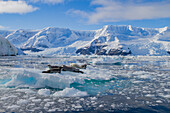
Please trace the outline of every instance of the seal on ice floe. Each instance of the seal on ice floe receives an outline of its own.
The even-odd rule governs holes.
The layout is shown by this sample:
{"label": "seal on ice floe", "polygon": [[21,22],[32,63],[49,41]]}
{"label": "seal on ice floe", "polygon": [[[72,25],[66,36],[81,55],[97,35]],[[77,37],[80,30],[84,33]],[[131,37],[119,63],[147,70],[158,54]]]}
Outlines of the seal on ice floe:
{"label": "seal on ice floe", "polygon": [[60,66],[54,66],[48,65],[49,69],[49,70],[41,72],[44,73],[61,73],[61,71],[62,67]]}
{"label": "seal on ice floe", "polygon": [[70,66],[63,65],[61,66],[54,66],[49,65],[48,64],[49,70],[41,72],[44,73],[61,73],[61,71],[69,71],[79,73],[83,73],[81,74],[85,73],[77,68]]}
{"label": "seal on ice floe", "polygon": [[83,75],[84,72],[79,70],[79,69],[76,68],[71,66],[62,65],[62,70],[65,71],[69,71],[73,72],[82,73]]}
{"label": "seal on ice floe", "polygon": [[73,67],[81,69],[86,69],[87,65],[88,64],[79,65],[75,63],[70,63],[70,66]]}

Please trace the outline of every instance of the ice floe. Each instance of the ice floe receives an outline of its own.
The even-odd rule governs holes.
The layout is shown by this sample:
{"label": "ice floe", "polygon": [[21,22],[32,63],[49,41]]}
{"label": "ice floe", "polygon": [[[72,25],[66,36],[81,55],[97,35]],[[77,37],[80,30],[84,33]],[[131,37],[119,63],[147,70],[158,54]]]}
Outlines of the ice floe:
{"label": "ice floe", "polygon": [[42,89],[38,90],[38,93],[39,95],[48,96],[52,93],[51,92],[49,89]]}
{"label": "ice floe", "polygon": [[88,96],[87,92],[80,91],[74,88],[66,88],[62,91],[59,91],[53,94],[53,96],[60,97],[77,97],[84,96]]}

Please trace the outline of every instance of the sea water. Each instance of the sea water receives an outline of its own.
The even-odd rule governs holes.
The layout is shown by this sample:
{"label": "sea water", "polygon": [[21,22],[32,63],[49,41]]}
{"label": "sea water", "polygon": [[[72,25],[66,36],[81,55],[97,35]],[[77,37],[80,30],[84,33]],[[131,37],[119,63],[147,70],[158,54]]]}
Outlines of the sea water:
{"label": "sea water", "polygon": [[[168,56],[96,56],[14,56],[10,57],[0,57],[0,112],[80,112],[136,112],[169,112],[170,108],[170,57]],[[86,69],[81,69],[85,74],[63,71],[60,73],[55,73],[47,74],[41,72],[48,69],[48,64],[61,66],[62,65],[70,65],[71,62],[79,64],[88,64]]]}

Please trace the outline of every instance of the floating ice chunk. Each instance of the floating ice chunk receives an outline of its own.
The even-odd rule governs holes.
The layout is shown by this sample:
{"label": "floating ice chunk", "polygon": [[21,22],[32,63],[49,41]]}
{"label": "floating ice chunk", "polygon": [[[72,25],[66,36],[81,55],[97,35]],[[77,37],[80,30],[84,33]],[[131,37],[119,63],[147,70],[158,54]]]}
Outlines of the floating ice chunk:
{"label": "floating ice chunk", "polygon": [[148,94],[144,96],[148,97],[155,97],[155,95],[151,94]]}
{"label": "floating ice chunk", "polygon": [[9,99],[9,97],[2,97],[0,100],[5,100]]}
{"label": "floating ice chunk", "polygon": [[16,98],[18,97],[14,95],[10,95],[10,96],[1,97],[0,100],[7,100],[12,98]]}
{"label": "floating ice chunk", "polygon": [[52,100],[50,99],[44,99],[44,102],[48,102]]}
{"label": "floating ice chunk", "polygon": [[143,71],[136,71],[138,72],[134,72],[132,73],[137,75],[137,78],[144,79],[153,79],[153,75],[155,75],[154,71],[153,73],[149,72],[151,73]]}
{"label": "floating ice chunk", "polygon": [[140,75],[139,78],[144,79],[148,79],[152,77],[149,75]]}
{"label": "floating ice chunk", "polygon": [[127,97],[128,100],[132,98],[128,97]]}
{"label": "floating ice chunk", "polygon": [[54,102],[47,102],[44,106],[48,107],[56,103]]}
{"label": "floating ice chunk", "polygon": [[67,101],[63,99],[59,99],[58,102],[63,103],[65,103]]}
{"label": "floating ice chunk", "polygon": [[96,99],[98,98],[94,97],[89,98],[94,101],[94,100],[98,100]]}
{"label": "floating ice chunk", "polygon": [[54,112],[58,109],[55,108],[53,109],[49,109],[48,112]]}
{"label": "floating ice chunk", "polygon": [[45,96],[49,96],[51,93],[49,89],[40,89],[39,91],[38,89],[38,94],[41,95]]}
{"label": "floating ice chunk", "polygon": [[111,107],[114,108],[117,106],[114,104],[112,104]]}
{"label": "floating ice chunk", "polygon": [[101,104],[102,105],[99,105],[100,108],[105,106]]}
{"label": "floating ice chunk", "polygon": [[134,65],[130,65],[129,68],[129,69],[133,69],[135,66]]}
{"label": "floating ice chunk", "polygon": [[41,99],[34,99],[31,101],[37,103],[41,102]]}
{"label": "floating ice chunk", "polygon": [[170,100],[170,95],[168,94],[166,95],[162,95],[162,97],[167,98],[169,98]]}
{"label": "floating ice chunk", "polygon": [[100,57],[102,58],[93,59],[92,64],[97,65],[120,65],[122,61],[122,59],[120,58],[104,57]]}
{"label": "floating ice chunk", "polygon": [[14,109],[12,110],[17,109],[21,107],[17,105],[14,105],[6,107],[9,109]]}
{"label": "floating ice chunk", "polygon": [[103,80],[109,80],[115,77],[115,75],[114,77],[112,71],[104,69],[99,68],[95,68],[95,67],[89,65],[85,71],[85,74],[84,72],[83,77],[86,77],[86,80],[88,77],[88,79]]}
{"label": "floating ice chunk", "polygon": [[78,105],[73,108],[80,109],[83,107],[81,105]]}
{"label": "floating ice chunk", "polygon": [[[84,74],[69,72],[56,73],[50,74],[44,73],[40,73],[43,71],[34,69],[16,68],[11,68],[9,74],[11,78],[7,83],[3,84],[8,87],[16,87],[37,88],[44,88],[48,87],[55,88],[63,89],[67,87],[70,87],[72,83],[75,83],[84,84],[86,79],[104,80],[109,80],[115,77],[115,76],[112,75],[112,71],[109,71],[105,69],[102,69],[96,68],[92,66],[87,66],[89,67],[85,70],[82,71],[86,72]],[[29,93],[29,91],[25,91],[28,93]]]}
{"label": "floating ice chunk", "polygon": [[38,78],[38,74],[37,77],[35,73],[23,70],[23,71],[16,70],[16,72],[14,72],[10,73],[14,75],[12,75],[12,80],[7,83],[6,82],[6,86],[10,86],[23,87],[25,86],[26,87],[32,86],[36,84],[37,80],[36,78]]}
{"label": "floating ice chunk", "polygon": [[155,101],[158,103],[164,103],[160,100]]}
{"label": "floating ice chunk", "polygon": [[170,92],[170,89],[164,89],[164,91],[169,92]]}
{"label": "floating ice chunk", "polygon": [[29,89],[18,89],[15,91],[22,92],[29,94],[34,94],[35,92],[33,90]]}
{"label": "floating ice chunk", "polygon": [[145,81],[133,81],[134,84],[138,84],[143,82]]}
{"label": "floating ice chunk", "polygon": [[80,101],[84,101],[84,98],[81,98]]}
{"label": "floating ice chunk", "polygon": [[21,105],[26,104],[30,101],[22,99],[18,101],[17,100],[17,104]]}
{"label": "floating ice chunk", "polygon": [[62,91],[59,91],[53,94],[53,96],[60,97],[74,97],[87,96],[88,95],[87,92],[83,92],[78,90],[74,88],[66,88]]}
{"label": "floating ice chunk", "polygon": [[9,98],[17,98],[19,96],[14,95],[10,95]]}
{"label": "floating ice chunk", "polygon": [[[23,69],[17,70],[19,69],[13,69],[15,70],[11,70],[12,77],[11,81],[7,82],[5,85],[5,86],[10,87],[21,87],[38,88],[47,87],[58,88],[63,89],[67,87],[70,87],[70,84],[75,82],[79,83],[83,83],[85,77],[81,76],[80,77],[78,73],[68,72],[64,72],[60,74],[56,73],[57,74],[42,74],[40,70],[28,69],[27,70]],[[78,76],[75,76],[76,75]]]}

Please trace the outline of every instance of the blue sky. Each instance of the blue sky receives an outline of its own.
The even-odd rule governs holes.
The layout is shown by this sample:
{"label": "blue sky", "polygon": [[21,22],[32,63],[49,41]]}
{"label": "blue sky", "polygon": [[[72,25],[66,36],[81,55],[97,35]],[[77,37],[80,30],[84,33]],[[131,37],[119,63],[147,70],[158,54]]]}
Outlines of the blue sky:
{"label": "blue sky", "polygon": [[78,30],[93,30],[98,29],[105,25],[131,25],[137,27],[157,28],[166,26],[170,27],[170,0],[0,0],[0,29],[10,30],[21,29],[41,29],[47,27],[53,27],[68,28]]}

